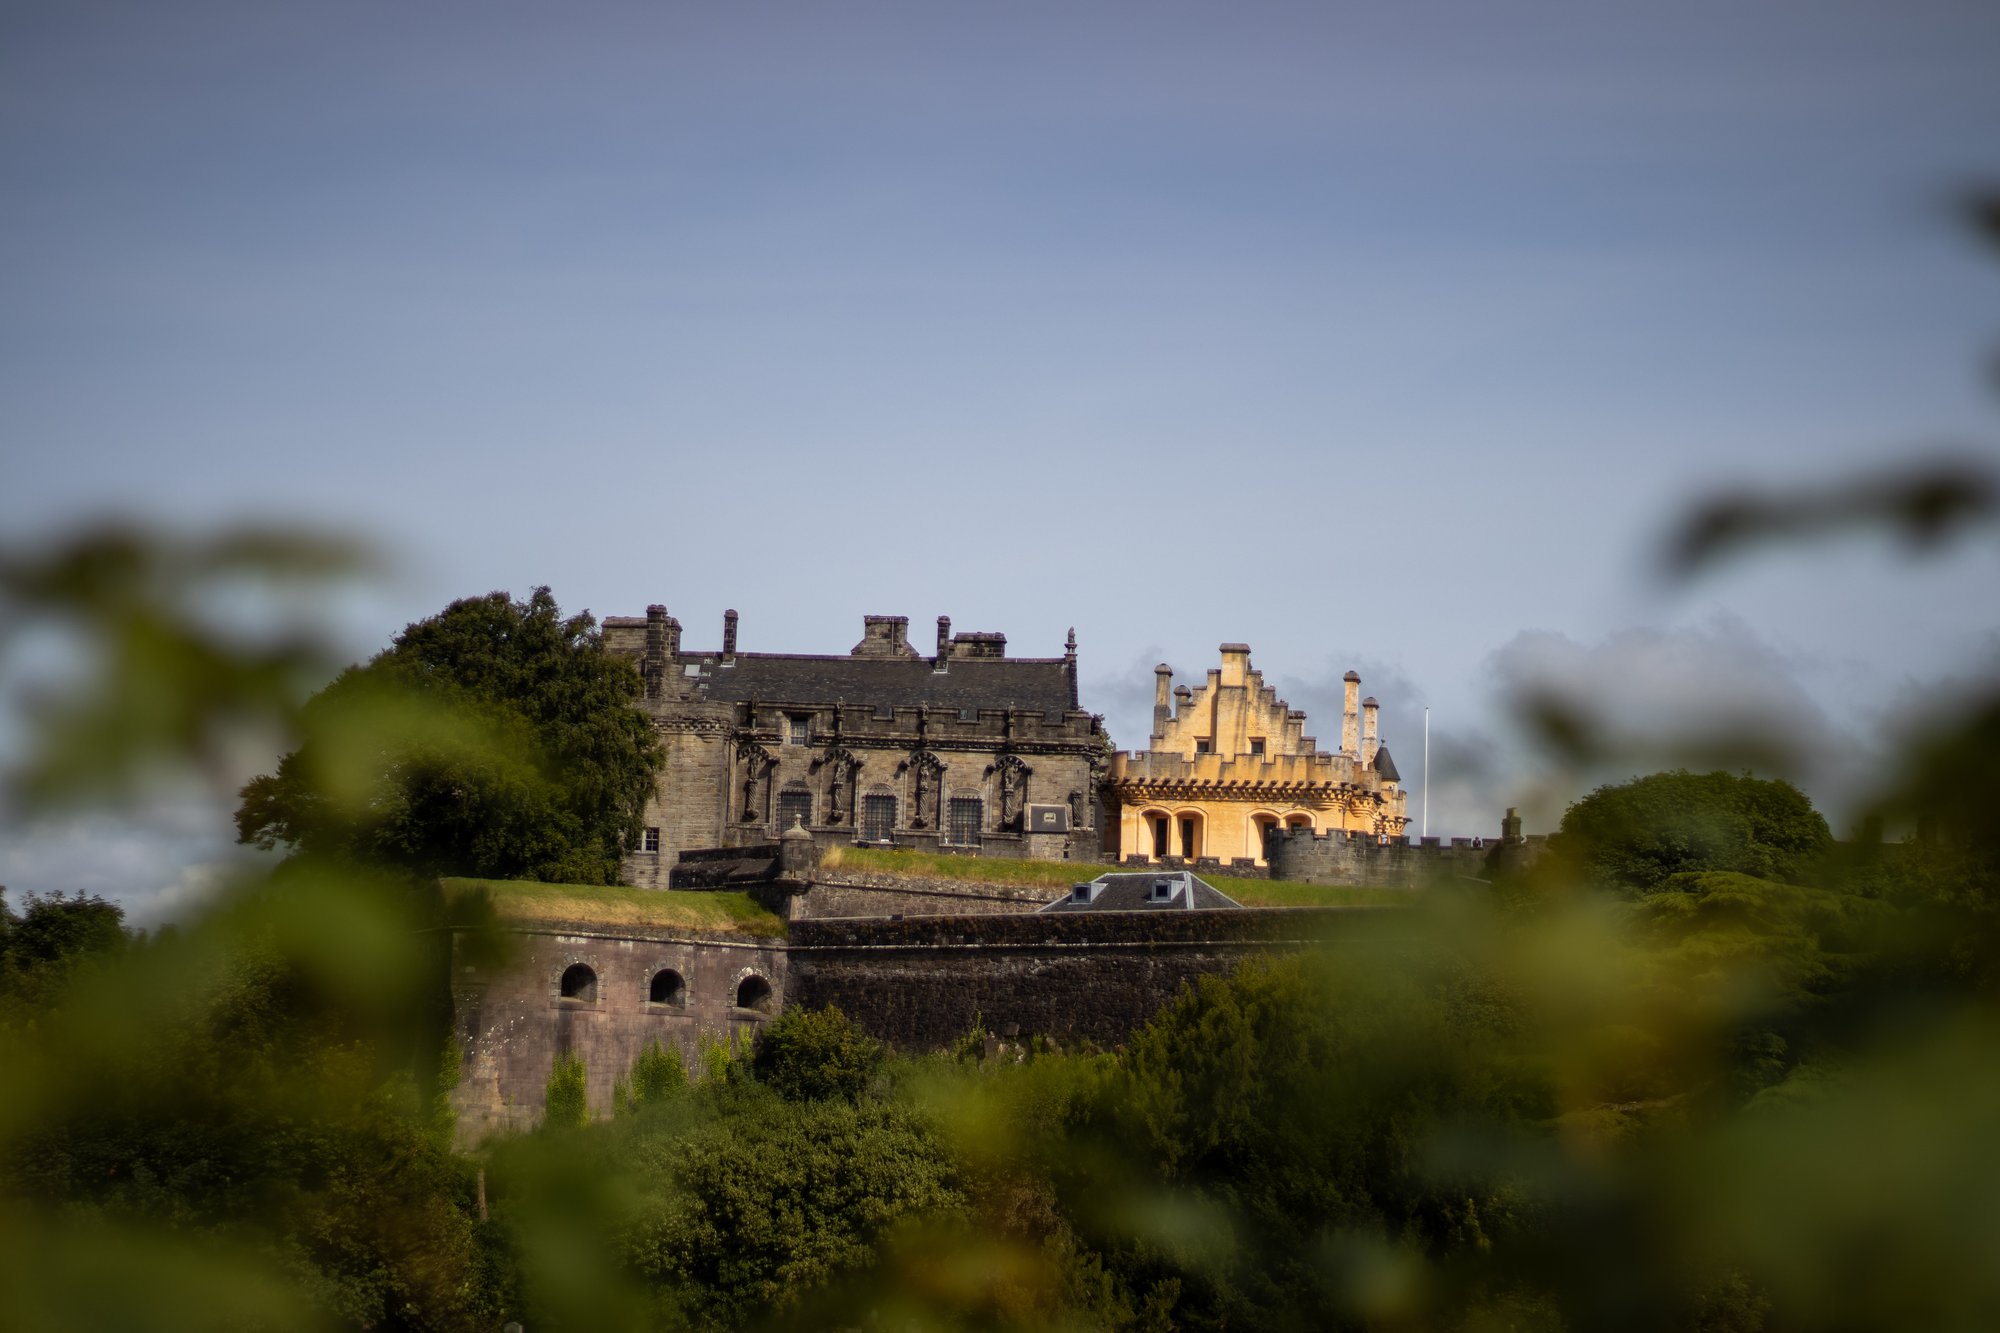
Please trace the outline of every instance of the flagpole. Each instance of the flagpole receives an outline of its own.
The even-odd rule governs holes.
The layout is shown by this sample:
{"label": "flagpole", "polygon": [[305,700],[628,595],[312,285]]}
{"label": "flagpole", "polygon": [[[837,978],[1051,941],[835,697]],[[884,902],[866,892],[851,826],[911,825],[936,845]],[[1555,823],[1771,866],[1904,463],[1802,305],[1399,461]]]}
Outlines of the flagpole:
{"label": "flagpole", "polygon": [[1421,812],[1420,841],[1428,835],[1428,771],[1430,747],[1430,710],[1427,706],[1424,711],[1423,783]]}

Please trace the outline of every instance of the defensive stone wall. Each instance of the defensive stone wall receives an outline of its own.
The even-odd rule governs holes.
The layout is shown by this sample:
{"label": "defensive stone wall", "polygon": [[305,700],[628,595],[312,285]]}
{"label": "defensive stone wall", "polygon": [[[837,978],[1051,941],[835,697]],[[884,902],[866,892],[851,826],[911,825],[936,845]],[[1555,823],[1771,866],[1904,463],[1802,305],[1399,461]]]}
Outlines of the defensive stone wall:
{"label": "defensive stone wall", "polygon": [[1527,859],[1541,850],[1541,837],[1519,839],[1468,837],[1414,839],[1339,832],[1316,833],[1305,828],[1276,832],[1268,846],[1269,878],[1313,883],[1367,887],[1417,887],[1445,879],[1471,879],[1489,881],[1508,857]]}
{"label": "defensive stone wall", "polygon": [[792,920],[864,917],[918,917],[1031,912],[1064,894],[1062,886],[1030,887],[837,869],[817,875],[808,891],[793,898]]}
{"label": "defensive stone wall", "polygon": [[1200,975],[1228,973],[1247,955],[1313,947],[1373,949],[1396,939],[1409,918],[1392,908],[1308,908],[1243,911],[1128,912],[797,921],[791,927],[789,996],[807,1008],[836,1004],[869,1033],[909,1052],[939,1050],[982,1023],[987,1032],[1014,1039],[1038,1035],[1063,1043],[1119,1044]]}
{"label": "defensive stone wall", "polygon": [[[613,1080],[627,1075],[636,1056],[654,1039],[679,1050],[690,1069],[695,1069],[701,1037],[727,1038],[776,1014],[787,998],[785,943],[780,939],[578,923],[515,928],[511,956],[490,967],[458,949],[453,964],[454,1019],[463,1060],[461,1081],[453,1094],[461,1144],[474,1144],[495,1132],[529,1130],[541,1120],[547,1080],[558,1052],[574,1053],[586,1063],[589,1103],[595,1115],[609,1115]],[[588,995],[564,997],[564,976],[579,965],[591,971]],[[754,1008],[737,1005],[744,981],[755,978],[770,988],[761,999],[751,985]],[[663,986],[664,999],[653,1001],[654,981],[664,973],[678,984]]]}

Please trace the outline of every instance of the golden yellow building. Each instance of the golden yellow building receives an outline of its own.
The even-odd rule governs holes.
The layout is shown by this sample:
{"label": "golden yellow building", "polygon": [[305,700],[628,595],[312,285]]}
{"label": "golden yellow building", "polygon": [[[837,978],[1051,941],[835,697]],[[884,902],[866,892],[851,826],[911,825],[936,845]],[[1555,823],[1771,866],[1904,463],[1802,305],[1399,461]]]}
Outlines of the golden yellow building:
{"label": "golden yellow building", "polygon": [[1264,865],[1266,839],[1274,829],[1296,827],[1394,837],[1403,833],[1405,796],[1391,754],[1379,741],[1377,700],[1360,698],[1360,676],[1348,671],[1340,751],[1318,751],[1314,738],[1304,734],[1306,714],[1290,708],[1252,667],[1247,644],[1222,644],[1220,669],[1210,669],[1201,687],[1173,686],[1170,666],[1157,666],[1153,729],[1148,750],[1113,754],[1105,788],[1110,827],[1118,829],[1120,857],[1247,859]]}

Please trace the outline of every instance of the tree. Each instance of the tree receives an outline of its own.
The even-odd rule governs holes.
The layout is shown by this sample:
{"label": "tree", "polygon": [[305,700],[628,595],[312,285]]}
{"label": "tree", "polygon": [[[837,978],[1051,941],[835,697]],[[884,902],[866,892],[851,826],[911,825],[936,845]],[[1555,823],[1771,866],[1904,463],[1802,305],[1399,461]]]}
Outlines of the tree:
{"label": "tree", "polygon": [[633,842],[660,757],[651,726],[632,705],[643,689],[636,667],[607,651],[589,614],[564,619],[546,586],[521,603],[500,592],[454,602],[439,615],[410,625],[368,665],[348,669],[305,705],[300,746],[244,788],[236,818],[240,842],[412,870],[419,873],[615,884],[623,849]]}
{"label": "tree", "polygon": [[1719,772],[1697,774],[1680,769],[1599,788],[1569,808],[1552,843],[1561,865],[1600,887],[1650,893],[1678,873],[1729,871],[1764,879],[1793,882],[1832,845],[1830,828],[1803,793],[1787,782]]}
{"label": "tree", "polygon": [[[128,945],[121,907],[98,896],[27,895],[23,910],[17,915],[5,901],[4,888],[0,888],[0,1006],[19,1006],[21,1019],[31,1021],[36,1010],[50,1003],[75,966],[89,958],[114,954]],[[0,1027],[8,1020],[0,1011]]]}
{"label": "tree", "polygon": [[788,1009],[760,1032],[751,1065],[755,1077],[788,1100],[799,1101],[838,1098],[856,1102],[883,1061],[883,1047],[853,1024],[834,1006],[818,1010]]}

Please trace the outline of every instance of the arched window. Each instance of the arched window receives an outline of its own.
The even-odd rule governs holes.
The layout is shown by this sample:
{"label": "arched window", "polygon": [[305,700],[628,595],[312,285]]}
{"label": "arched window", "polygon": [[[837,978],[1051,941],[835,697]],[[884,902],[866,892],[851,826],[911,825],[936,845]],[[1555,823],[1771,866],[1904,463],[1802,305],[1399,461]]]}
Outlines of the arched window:
{"label": "arched window", "polygon": [[737,988],[735,1002],[736,1008],[753,1010],[762,1013],[770,1013],[773,995],[771,985],[761,977],[753,974],[742,979]]}
{"label": "arched window", "polygon": [[810,827],[812,822],[813,800],[811,792],[801,784],[790,784],[779,793],[777,804],[777,820],[780,833],[793,827],[795,822],[802,827]]}
{"label": "arched window", "polygon": [[593,1002],[597,999],[597,976],[593,969],[582,963],[570,965],[563,973],[560,982],[560,996],[565,999]]}
{"label": "arched window", "polygon": [[1203,844],[1203,822],[1200,816],[1195,814],[1181,814],[1177,820],[1178,832],[1178,855],[1187,860],[1193,860],[1206,854]]}
{"label": "arched window", "polygon": [[983,801],[976,797],[953,797],[948,804],[948,819],[945,842],[962,846],[974,846],[980,844],[983,821]]}
{"label": "arched window", "polygon": [[887,842],[892,841],[896,817],[896,797],[891,793],[872,793],[864,796],[862,803],[862,840],[873,842]]}
{"label": "arched window", "polygon": [[1156,860],[1170,854],[1169,833],[1169,819],[1164,814],[1149,816],[1153,841],[1153,855]]}
{"label": "arched window", "polygon": [[665,969],[654,974],[650,983],[649,1003],[681,1007],[685,1001],[685,984],[681,974],[671,969]]}

